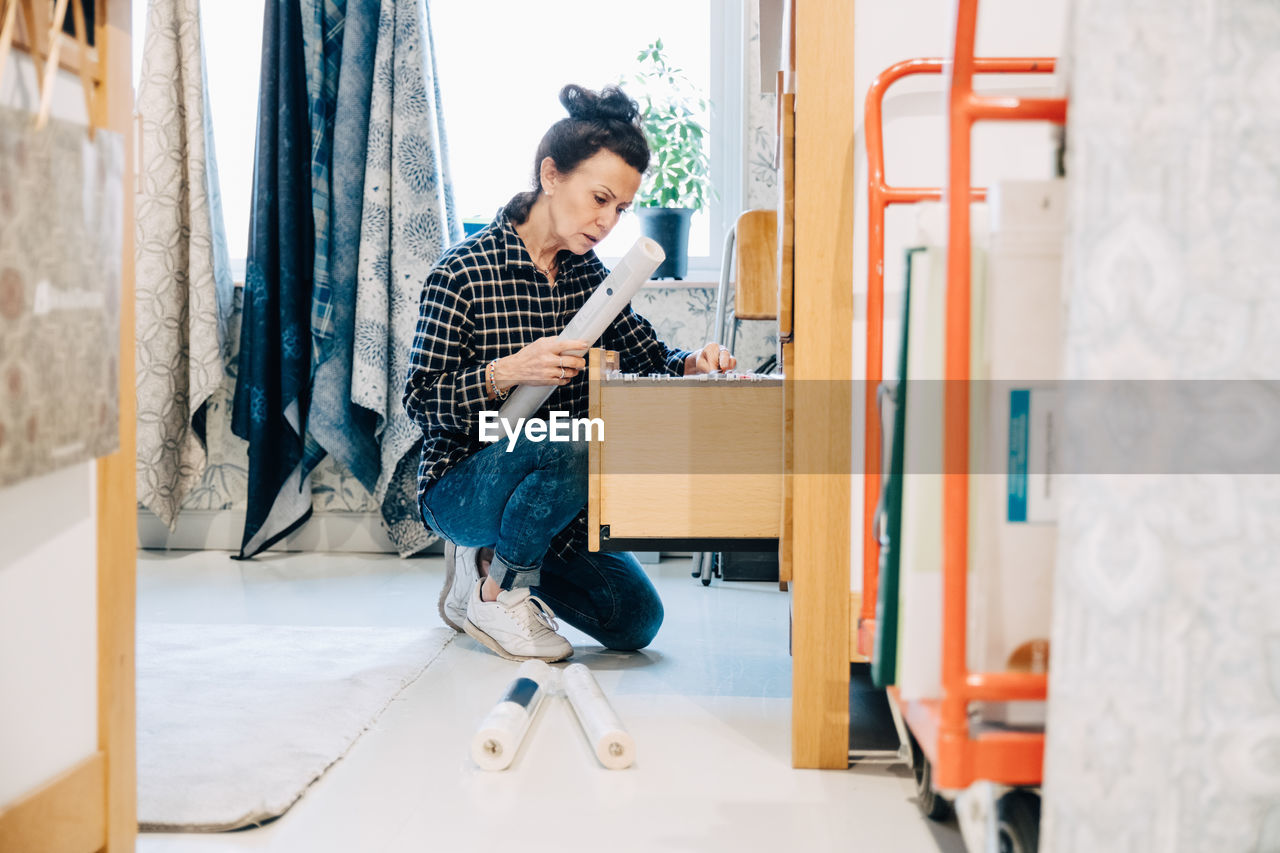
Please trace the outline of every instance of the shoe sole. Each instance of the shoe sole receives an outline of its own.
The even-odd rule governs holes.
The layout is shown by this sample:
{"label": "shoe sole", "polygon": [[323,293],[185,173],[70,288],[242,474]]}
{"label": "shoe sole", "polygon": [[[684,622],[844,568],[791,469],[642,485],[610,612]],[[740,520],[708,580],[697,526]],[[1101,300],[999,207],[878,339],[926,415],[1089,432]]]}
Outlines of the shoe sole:
{"label": "shoe sole", "polygon": [[465,623],[463,629],[468,635],[504,659],[515,661],[539,660],[549,663],[565,660],[574,655],[571,647],[567,654],[561,655],[526,656],[516,655],[506,650],[493,638],[468,619]]}
{"label": "shoe sole", "polygon": [[446,539],[444,547],[444,553],[446,576],[438,601],[438,613],[447,626],[460,633],[464,630],[447,616],[445,604],[454,582],[456,569],[456,546]]}

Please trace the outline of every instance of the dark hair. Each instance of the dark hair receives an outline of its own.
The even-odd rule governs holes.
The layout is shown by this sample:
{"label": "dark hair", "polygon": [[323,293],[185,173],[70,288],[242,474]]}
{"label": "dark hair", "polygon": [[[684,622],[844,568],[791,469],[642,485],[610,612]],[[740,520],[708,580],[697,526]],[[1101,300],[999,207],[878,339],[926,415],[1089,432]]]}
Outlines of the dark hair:
{"label": "dark hair", "polygon": [[648,167],[650,155],[648,144],[640,124],[638,104],[616,86],[608,86],[597,93],[578,85],[570,84],[562,88],[558,97],[570,115],[558,121],[545,133],[537,149],[534,162],[532,190],[519,193],[508,202],[503,210],[514,223],[521,224],[527,219],[530,209],[542,191],[540,175],[542,160],[550,156],[559,172],[568,173],[603,148],[612,152],[642,174]]}

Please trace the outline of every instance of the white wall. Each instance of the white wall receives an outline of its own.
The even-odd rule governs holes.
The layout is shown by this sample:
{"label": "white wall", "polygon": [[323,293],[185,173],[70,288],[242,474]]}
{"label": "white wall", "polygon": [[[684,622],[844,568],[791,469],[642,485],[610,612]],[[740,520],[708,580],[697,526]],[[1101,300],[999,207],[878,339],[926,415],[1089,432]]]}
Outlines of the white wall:
{"label": "white wall", "polygon": [[[85,462],[0,490],[0,807],[86,758],[97,749],[97,641],[95,465]],[[31,63],[23,56],[10,58],[0,90],[0,105],[33,111],[38,103]],[[70,121],[85,122],[86,114],[78,77],[60,71],[55,93],[53,115]]]}
{"label": "white wall", "polygon": [[[856,188],[854,263],[855,308],[853,376],[865,376],[867,261],[867,181],[864,112],[866,94],[874,78],[889,66],[904,59],[950,55],[954,0],[857,0],[855,8],[854,58],[857,99],[855,182]],[[897,186],[942,186],[947,171],[942,75],[914,75],[893,84],[883,102],[886,181]],[[976,52],[978,56],[1059,56],[1064,42],[1068,0],[987,0],[979,6]],[[1047,178],[1053,175],[1055,143],[1048,123],[996,124],[979,124],[974,134],[972,169],[975,185],[984,186],[1002,178]],[[905,249],[916,244],[915,212],[911,206],[893,206],[887,215],[885,247],[886,329],[900,319]],[[1048,75],[1004,75],[979,78],[978,91],[1055,92]],[[862,480],[854,479],[852,541],[852,589],[862,589]],[[861,469],[863,415],[859,396],[855,410],[854,458]],[[893,355],[886,353],[886,367]]]}

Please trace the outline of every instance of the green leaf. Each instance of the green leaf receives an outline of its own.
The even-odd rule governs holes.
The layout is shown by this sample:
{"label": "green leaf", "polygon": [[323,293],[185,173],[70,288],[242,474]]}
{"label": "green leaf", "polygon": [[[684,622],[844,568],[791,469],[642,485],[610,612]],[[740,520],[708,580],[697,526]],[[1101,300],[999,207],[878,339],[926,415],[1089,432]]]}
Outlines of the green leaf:
{"label": "green leaf", "polygon": [[635,202],[638,207],[670,206],[703,209],[716,191],[710,186],[709,159],[706,143],[708,133],[703,121],[709,117],[711,104],[688,78],[684,69],[671,63],[665,53],[662,38],[656,38],[637,54],[637,67],[634,71],[635,97],[641,109],[640,123],[651,149],[651,163]]}

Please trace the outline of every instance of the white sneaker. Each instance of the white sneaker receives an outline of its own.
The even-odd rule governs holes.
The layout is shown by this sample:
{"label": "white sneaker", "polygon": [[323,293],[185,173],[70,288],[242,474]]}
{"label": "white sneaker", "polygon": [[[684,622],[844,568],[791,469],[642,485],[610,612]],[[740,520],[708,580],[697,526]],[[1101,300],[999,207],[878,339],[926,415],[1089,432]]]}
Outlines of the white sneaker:
{"label": "white sneaker", "polygon": [[484,602],[481,597],[481,585],[477,583],[469,598],[464,629],[469,635],[502,657],[514,661],[538,659],[548,662],[555,662],[569,657],[574,653],[571,644],[558,633],[558,624],[550,608],[526,588],[501,591],[495,602]]}
{"label": "white sneaker", "polygon": [[438,608],[442,620],[456,631],[461,632],[467,617],[467,605],[472,592],[479,580],[478,557],[480,548],[460,547],[445,539],[444,558],[446,573],[445,581],[439,597]]}

